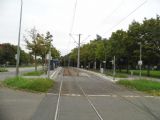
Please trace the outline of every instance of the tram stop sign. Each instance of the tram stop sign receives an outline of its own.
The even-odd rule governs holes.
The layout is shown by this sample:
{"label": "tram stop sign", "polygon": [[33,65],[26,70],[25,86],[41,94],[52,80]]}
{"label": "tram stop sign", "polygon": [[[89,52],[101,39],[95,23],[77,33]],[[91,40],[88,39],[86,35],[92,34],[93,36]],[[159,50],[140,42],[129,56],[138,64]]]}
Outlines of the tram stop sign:
{"label": "tram stop sign", "polygon": [[103,61],[103,63],[106,63],[106,61]]}
{"label": "tram stop sign", "polygon": [[17,60],[17,54],[15,54],[15,60]]}
{"label": "tram stop sign", "polygon": [[138,63],[139,67],[140,66],[143,64],[142,60],[139,60]]}

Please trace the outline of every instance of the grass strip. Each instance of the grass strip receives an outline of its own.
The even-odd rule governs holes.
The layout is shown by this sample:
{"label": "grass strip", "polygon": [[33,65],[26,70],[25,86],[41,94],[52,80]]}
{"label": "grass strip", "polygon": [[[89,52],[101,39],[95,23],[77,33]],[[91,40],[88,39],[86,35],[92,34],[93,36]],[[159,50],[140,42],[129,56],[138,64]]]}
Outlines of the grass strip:
{"label": "grass strip", "polygon": [[[158,70],[150,70],[150,76],[148,77],[160,78],[160,71]],[[140,71],[139,70],[129,70],[129,73],[127,74],[131,74],[131,71],[133,72],[133,75],[139,75]],[[148,70],[142,70],[141,72],[142,76],[147,76],[148,78],[147,71]],[[127,73],[126,70],[122,70],[121,72],[123,73]]]}
{"label": "grass strip", "polygon": [[[116,73],[115,76],[117,78],[128,78],[128,75],[123,73]],[[113,73],[109,72],[107,72],[106,75],[113,76]]]}
{"label": "grass strip", "polygon": [[160,96],[160,82],[154,81],[143,79],[139,80],[139,79],[135,80],[119,80],[117,83],[125,86],[129,88],[131,88],[136,89],[136,90],[145,92],[149,93],[153,95],[157,95]]}
{"label": "grass strip", "polygon": [[47,92],[52,86],[53,88],[53,80],[51,80],[43,78],[33,78],[35,79],[31,78],[15,77],[11,78],[9,78],[3,81],[3,84],[9,87],[12,87],[13,88],[26,90],[40,92]]}
{"label": "grass strip", "polygon": [[8,70],[4,68],[0,68],[0,72],[8,72]]}
{"label": "grass strip", "polygon": [[[115,77],[118,78],[128,78],[128,74],[124,73],[122,73],[116,72],[116,73]],[[103,73],[108,76],[113,76],[113,72],[109,71]],[[98,70],[94,70],[92,69],[90,70],[98,73],[100,73],[100,71]]]}
{"label": "grass strip", "polygon": [[42,71],[31,71],[33,72],[29,72],[22,74],[25,76],[39,76],[45,73]]}

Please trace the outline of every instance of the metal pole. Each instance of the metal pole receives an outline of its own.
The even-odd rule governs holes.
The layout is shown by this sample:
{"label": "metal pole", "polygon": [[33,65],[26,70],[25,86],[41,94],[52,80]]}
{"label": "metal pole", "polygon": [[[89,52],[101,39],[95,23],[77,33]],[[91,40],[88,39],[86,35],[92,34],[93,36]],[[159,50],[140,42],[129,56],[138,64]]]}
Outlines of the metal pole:
{"label": "metal pole", "polygon": [[115,76],[116,72],[115,74],[116,69],[115,62],[115,57],[114,55],[113,64],[113,80],[115,80]]}
{"label": "metal pole", "polygon": [[50,66],[51,54],[51,42],[50,44],[49,52],[48,65],[48,79],[50,79]]}
{"label": "metal pole", "polygon": [[68,55],[68,68],[70,65],[70,57]]}
{"label": "metal pole", "polygon": [[106,51],[105,54],[105,59],[104,70],[106,73]]}
{"label": "metal pole", "polygon": [[80,38],[81,34],[79,34],[79,38],[78,47],[78,53],[77,64],[77,68],[81,67],[80,66]]}
{"label": "metal pole", "polygon": [[20,15],[19,27],[18,40],[17,52],[16,65],[16,76],[19,76],[19,68],[20,54],[20,42],[21,32],[21,28],[22,14],[23,0],[21,0],[21,4]]}
{"label": "metal pole", "polygon": [[[142,61],[142,46],[140,41],[140,61]],[[140,63],[140,80],[141,78],[141,67],[142,65]]]}

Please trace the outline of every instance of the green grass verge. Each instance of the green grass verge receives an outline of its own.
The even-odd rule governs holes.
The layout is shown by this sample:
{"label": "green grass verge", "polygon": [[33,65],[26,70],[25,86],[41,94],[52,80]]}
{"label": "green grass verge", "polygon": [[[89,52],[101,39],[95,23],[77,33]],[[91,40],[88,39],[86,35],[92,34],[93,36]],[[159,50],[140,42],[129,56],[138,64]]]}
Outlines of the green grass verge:
{"label": "green grass verge", "polygon": [[[156,70],[150,70],[150,77],[159,78],[160,78],[160,71]],[[139,70],[134,70],[129,70],[129,74],[131,74],[131,71],[133,72],[133,75],[139,75]],[[147,76],[147,70],[142,70],[141,72],[142,76]],[[123,70],[120,72],[125,73],[126,73],[126,70]]]}
{"label": "green grass verge", "polygon": [[[128,75],[124,73],[117,73],[117,71],[115,77],[118,78],[128,78]],[[107,72],[106,75],[113,76],[113,73],[109,72]]]}
{"label": "green grass verge", "polygon": [[4,68],[0,68],[0,72],[8,72],[8,70]]}
{"label": "green grass verge", "polygon": [[160,96],[160,82],[153,81],[149,80],[141,79],[142,80],[137,79],[139,80],[121,80],[116,83],[120,84],[126,86],[126,87],[136,89],[136,90],[145,92],[149,93],[153,95],[157,95]]}
{"label": "green grass verge", "polygon": [[30,78],[16,77],[12,77],[14,78],[9,78],[3,81],[3,84],[6,86],[18,89],[28,90],[30,91],[43,92],[47,92],[53,85],[53,80],[51,80],[43,78],[35,78],[37,79]]}
{"label": "green grass verge", "polygon": [[22,74],[25,76],[39,76],[45,73],[42,71],[31,71],[33,72],[29,72]]}

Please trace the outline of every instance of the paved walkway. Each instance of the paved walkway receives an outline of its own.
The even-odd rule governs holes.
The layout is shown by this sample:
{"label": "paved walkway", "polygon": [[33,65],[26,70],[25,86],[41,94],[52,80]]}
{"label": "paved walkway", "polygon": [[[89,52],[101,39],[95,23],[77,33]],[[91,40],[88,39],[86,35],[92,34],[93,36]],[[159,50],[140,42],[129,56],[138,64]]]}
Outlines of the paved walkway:
{"label": "paved walkway", "polygon": [[[39,107],[41,103],[44,99],[48,99],[48,98],[47,94],[43,93],[33,93],[17,90],[15,90],[4,87],[0,84],[0,120],[33,120],[33,117],[35,113]],[[41,75],[43,76],[38,76],[38,78],[44,77],[44,78],[48,76],[46,75]],[[55,70],[50,72],[52,73],[51,74],[55,73],[57,71]],[[51,102],[47,102],[49,107]],[[14,70],[12,70],[9,72],[14,72]],[[33,76],[29,76],[32,78],[34,77]],[[36,75],[34,78],[37,78]],[[30,70],[32,69],[28,69],[26,70]],[[37,119],[40,120],[42,119]]]}
{"label": "paved walkway", "polygon": [[17,90],[7,89],[9,88],[0,87],[0,120],[30,120],[40,103],[41,101],[45,96],[45,94],[40,94],[24,92]]}

